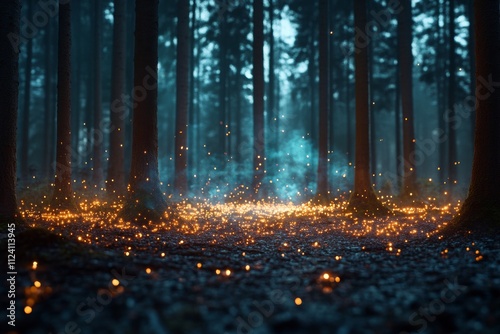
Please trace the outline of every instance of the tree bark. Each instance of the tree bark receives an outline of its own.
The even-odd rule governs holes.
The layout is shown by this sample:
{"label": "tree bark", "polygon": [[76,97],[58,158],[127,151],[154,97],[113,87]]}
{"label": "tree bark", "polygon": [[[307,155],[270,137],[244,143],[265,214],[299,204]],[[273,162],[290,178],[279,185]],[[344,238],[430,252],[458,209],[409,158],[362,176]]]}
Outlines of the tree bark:
{"label": "tree bark", "polygon": [[317,188],[316,193],[317,199],[324,203],[328,203],[328,137],[328,121],[330,109],[330,84],[329,79],[330,75],[329,56],[329,6],[328,1],[320,0],[319,3],[319,79],[319,118],[318,127],[319,131],[318,142],[318,158],[317,181]]}
{"label": "tree bark", "polygon": [[2,119],[0,126],[0,227],[3,231],[7,224],[14,222],[20,217],[17,206],[16,193],[16,136],[19,81],[18,66],[19,54],[15,47],[14,40],[20,36],[20,15],[21,7],[20,0],[0,1],[0,53],[1,57],[0,66],[0,93],[0,116]]}
{"label": "tree bark", "polygon": [[[355,173],[355,178],[354,191],[350,199],[348,210],[355,213],[368,214],[386,214],[388,211],[378,200],[371,184],[370,169],[370,123],[369,100],[369,78],[368,47],[357,47],[355,54],[355,68],[356,122]],[[367,21],[367,17],[366,0],[355,0],[354,6],[355,10],[355,28],[364,31]]]}
{"label": "tree bark", "polygon": [[56,158],[56,167],[55,186],[52,201],[52,206],[57,210],[74,210],[76,207],[73,202],[71,166],[71,12],[70,1],[59,2],[58,55],[58,70],[57,113],[57,135]]}
{"label": "tree bark", "polygon": [[413,66],[412,43],[412,11],[411,0],[402,0],[401,5],[402,10],[398,19],[399,68],[401,91],[401,98],[403,118],[402,122],[403,146],[403,186],[401,195],[406,198],[416,195],[416,168],[414,159],[415,147],[415,138],[413,108]]}
{"label": "tree bark", "polygon": [[157,72],[158,60],[158,0],[144,0],[136,3],[134,62],[134,87],[133,101],[134,105],[131,167],[129,181],[129,194],[120,216],[125,220],[141,223],[160,221],[164,215],[166,204],[165,199],[160,189],[160,184],[158,168],[158,141],[157,118],[157,88],[158,76]]}
{"label": "tree bark", "polygon": [[[498,23],[500,0],[475,0],[474,4],[475,16],[475,50],[477,62],[476,67],[476,125],[472,174],[468,196],[463,205],[458,216],[451,222],[451,228],[474,229],[488,227],[500,228],[500,198],[498,194],[500,187],[500,179],[497,174],[500,169],[500,132],[499,128],[500,120],[500,92],[498,82],[500,82],[500,27]],[[494,83],[492,87],[485,85],[489,81]]]}
{"label": "tree bark", "polygon": [[263,0],[254,0],[253,5],[253,58],[253,135],[253,178],[252,187],[255,194],[258,193],[263,181],[265,170],[265,151],[264,147],[265,143],[264,120],[264,89],[263,42],[264,38],[263,29],[263,19],[264,17]]}
{"label": "tree bark", "polygon": [[188,124],[189,102],[189,79],[190,75],[189,71],[190,53],[189,5],[189,0],[178,0],[178,7],[177,36],[177,58],[176,81],[176,118],[175,141],[175,186],[176,195],[185,196],[188,190],[187,173],[187,164]]}

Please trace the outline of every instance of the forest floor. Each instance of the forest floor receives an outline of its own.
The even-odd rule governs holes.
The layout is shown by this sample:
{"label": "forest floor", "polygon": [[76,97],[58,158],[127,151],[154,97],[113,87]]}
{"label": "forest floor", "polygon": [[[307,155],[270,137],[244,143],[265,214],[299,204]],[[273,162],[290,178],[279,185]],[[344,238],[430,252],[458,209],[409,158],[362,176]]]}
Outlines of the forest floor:
{"label": "forest floor", "polygon": [[[439,230],[451,216],[449,209],[427,208],[401,210],[394,216],[372,219],[358,219],[345,214],[337,207],[315,207],[310,205],[202,204],[183,204],[178,206],[179,217],[168,223],[142,227],[110,222],[114,210],[103,210],[105,204],[94,201],[83,205],[79,217],[42,215],[33,211],[25,213],[31,228],[16,235],[17,273],[17,319],[15,328],[5,327],[13,333],[218,333],[500,333],[500,236],[472,234],[442,237]],[[2,248],[5,248],[6,236],[2,236]]]}

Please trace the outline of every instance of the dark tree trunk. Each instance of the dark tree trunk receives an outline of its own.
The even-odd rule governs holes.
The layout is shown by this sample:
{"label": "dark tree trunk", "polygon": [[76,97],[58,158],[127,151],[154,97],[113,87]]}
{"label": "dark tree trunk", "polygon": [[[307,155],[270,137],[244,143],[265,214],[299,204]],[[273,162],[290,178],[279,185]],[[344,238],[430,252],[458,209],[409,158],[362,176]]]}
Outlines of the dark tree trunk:
{"label": "dark tree trunk", "polygon": [[150,221],[158,221],[162,219],[166,206],[165,199],[160,189],[160,184],[158,168],[158,141],[157,118],[157,84],[158,78],[157,74],[158,56],[158,0],[144,0],[136,3],[134,66],[134,95],[133,132],[131,166],[129,181],[129,195],[120,216],[125,220],[144,223]]}
{"label": "dark tree trunk", "polygon": [[107,176],[107,193],[120,196],[124,194],[125,190],[124,151],[125,137],[125,126],[124,122],[127,115],[127,110],[122,97],[125,92],[126,70],[126,38],[125,11],[126,7],[125,0],[114,0],[114,13],[112,65],[111,99],[110,120],[111,124],[110,139],[108,171]]}
{"label": "dark tree trunk", "polygon": [[[446,131],[444,117],[444,112],[446,105],[446,72],[445,67],[446,49],[444,40],[446,35],[444,22],[446,21],[445,6],[439,0],[436,2],[437,8],[437,16],[436,21],[441,22],[441,15],[443,18],[443,25],[439,24],[438,25],[437,56],[436,57],[436,75],[437,105],[438,127],[444,131]],[[446,141],[439,142],[439,167],[438,172],[440,185],[444,183],[446,179],[446,165],[447,167],[446,159],[448,152],[446,145]]]}
{"label": "dark tree trunk", "polygon": [[[476,67],[476,123],[472,174],[468,197],[465,201],[459,214],[451,224],[452,228],[461,228],[470,229],[491,226],[500,227],[500,197],[498,193],[500,186],[500,179],[497,174],[500,169],[500,132],[499,128],[500,120],[500,92],[498,82],[500,82],[500,26],[497,21],[500,16],[499,0],[475,0],[474,6],[475,16],[475,50],[477,62]],[[493,87],[489,87],[485,84],[489,81],[494,82]]]}
{"label": "dark tree trunk", "polygon": [[[378,200],[372,187],[370,173],[370,123],[369,100],[369,78],[368,47],[359,47],[355,54],[355,79],[356,111],[356,136],[355,159],[355,178],[354,191],[352,195],[348,206],[348,210],[358,213],[377,214],[387,213],[388,211]],[[366,0],[356,0],[354,4],[355,12],[355,27],[363,32],[367,22]]]}
{"label": "dark tree trunk", "polygon": [[66,1],[59,4],[58,55],[58,70],[57,113],[57,133],[55,185],[52,201],[52,205],[55,209],[70,210],[76,208],[73,202],[71,167],[71,16],[70,1]]}
{"label": "dark tree trunk", "polygon": [[103,152],[103,134],[100,128],[100,126],[102,119],[102,110],[101,67],[102,41],[101,43],[102,27],[102,18],[103,14],[100,0],[93,2],[94,8],[94,57],[95,65],[93,78],[94,80],[94,108],[93,131],[93,160],[92,181],[93,185],[97,190],[102,189],[104,177],[103,174],[102,158]]}
{"label": "dark tree trunk", "polygon": [[[21,142],[20,163],[21,177],[22,181],[28,181],[29,171],[29,163],[28,159],[29,149],[30,110],[31,96],[31,74],[32,68],[33,46],[32,39],[30,38],[27,43],[27,51],[25,72],[24,95],[23,115],[22,119]],[[32,1],[27,1],[27,17],[32,18],[33,6]]]}
{"label": "dark tree trunk", "polygon": [[44,131],[43,140],[44,143],[42,151],[43,157],[42,165],[43,171],[43,176],[47,181],[53,176],[51,166],[53,162],[53,154],[54,138],[53,134],[54,122],[53,104],[52,101],[53,97],[52,90],[53,86],[52,82],[53,70],[52,64],[53,60],[52,32],[52,25],[50,22],[46,25],[45,36],[45,42],[44,40],[46,51],[45,50],[44,79],[44,112],[43,127]]}
{"label": "dark tree trunk", "polygon": [[267,173],[272,173],[274,176],[276,164],[275,158],[276,148],[276,144],[274,141],[274,135],[278,130],[276,126],[278,118],[275,111],[275,94],[276,84],[275,75],[276,77],[275,68],[275,49],[274,26],[274,0],[269,0],[268,12],[269,14],[269,69],[268,78],[267,103],[267,124],[269,131],[267,138],[268,142],[267,146],[270,154],[268,154],[267,161],[268,161],[267,168]]}
{"label": "dark tree trunk", "polygon": [[0,107],[0,116],[2,120],[0,124],[0,224],[2,231],[6,228],[8,224],[13,222],[19,218],[16,196],[16,136],[19,82],[18,73],[18,66],[19,54],[12,41],[18,37],[20,33],[20,15],[21,7],[20,0],[0,1],[0,53],[1,57],[0,66]]}
{"label": "dark tree trunk", "polygon": [[448,92],[448,107],[447,112],[448,142],[448,186],[451,187],[457,182],[457,146],[456,144],[457,140],[456,135],[455,122],[448,121],[453,118],[456,113],[454,109],[456,84],[456,53],[455,30],[455,0],[449,0],[449,34],[448,38],[449,42],[449,65],[448,69],[449,73]]}
{"label": "dark tree trunk", "polygon": [[176,118],[175,141],[175,190],[177,195],[185,196],[188,190],[187,173],[187,157],[188,129],[189,95],[189,77],[190,45],[189,41],[190,37],[189,20],[189,0],[178,0],[177,44],[176,93]]}
{"label": "dark tree trunk", "polygon": [[402,171],[400,163],[400,157],[402,156],[401,121],[401,91],[400,84],[401,80],[400,71],[400,64],[398,64],[396,68],[396,83],[394,107],[395,115],[394,123],[395,125],[395,146],[396,178],[395,182],[394,187],[398,191],[401,189]]}
{"label": "dark tree trunk", "polygon": [[253,39],[253,117],[253,179],[252,186],[255,194],[257,194],[264,178],[265,168],[265,152],[264,147],[265,143],[264,126],[264,77],[263,54],[264,35],[263,32],[263,0],[254,0],[253,5]]}
{"label": "dark tree trunk", "polygon": [[411,0],[402,0],[401,5],[402,10],[399,15],[398,22],[399,68],[401,91],[401,98],[403,118],[402,126],[403,142],[403,187],[401,193],[403,197],[407,197],[414,196],[416,192],[416,183],[415,148],[414,115],[413,117],[413,71],[412,38],[412,11]]}
{"label": "dark tree trunk", "polygon": [[[81,8],[82,4],[81,1],[75,1],[72,10],[72,17],[74,30],[73,39],[74,46],[76,44],[76,52],[72,54],[73,57],[72,64],[74,64],[72,69],[73,73],[74,81],[72,92],[73,95],[72,100],[72,147],[73,151],[72,158],[72,165],[73,171],[81,165],[81,155],[79,151],[80,140],[79,139],[80,132],[81,102],[81,88],[82,58],[83,42],[81,25],[82,26],[81,18],[82,14]],[[73,172],[73,177],[75,176],[75,172]],[[76,38],[76,43],[74,42]]]}
{"label": "dark tree trunk", "polygon": [[318,127],[319,131],[318,144],[318,158],[317,185],[316,197],[322,202],[326,203],[328,200],[328,127],[328,118],[330,106],[330,84],[329,79],[330,75],[329,56],[329,6],[328,1],[319,0],[319,5],[319,92],[319,118]]}
{"label": "dark tree trunk", "polygon": [[189,112],[188,123],[192,125],[188,130],[188,147],[192,149],[188,157],[188,167],[187,172],[188,176],[187,181],[191,185],[195,178],[190,179],[190,175],[196,175],[199,173],[195,168],[195,162],[198,156],[198,150],[195,137],[197,128],[199,123],[195,109],[195,70],[196,65],[195,60],[196,37],[197,27],[197,19],[196,15],[197,11],[197,0],[193,0],[190,11],[191,15],[189,38],[189,50],[190,48],[189,57]]}
{"label": "dark tree trunk", "polygon": [[228,31],[227,14],[220,18],[219,52],[219,99],[218,122],[217,127],[218,129],[217,134],[218,138],[217,157],[219,159],[220,169],[225,169],[227,157],[226,144],[227,105],[228,89],[227,90],[228,66],[227,44],[229,36]]}

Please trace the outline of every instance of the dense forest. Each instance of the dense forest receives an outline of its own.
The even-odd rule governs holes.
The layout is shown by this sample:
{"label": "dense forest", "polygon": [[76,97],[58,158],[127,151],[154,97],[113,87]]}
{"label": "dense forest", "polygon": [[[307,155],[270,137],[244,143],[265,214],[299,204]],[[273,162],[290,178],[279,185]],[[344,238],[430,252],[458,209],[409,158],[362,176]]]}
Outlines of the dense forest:
{"label": "dense forest", "polygon": [[[120,306],[131,310],[143,300],[152,300],[162,281],[179,286],[166,288],[176,299],[171,309],[145,305],[132,332],[165,333],[296,333],[323,332],[332,325],[344,326],[342,333],[359,333],[356,323],[373,324],[373,332],[468,332],[498,327],[498,285],[500,206],[500,0],[288,0],[11,0],[0,3],[0,240],[9,255],[7,273],[17,281],[18,295],[9,296],[17,322],[23,332],[125,332],[126,327],[106,328]],[[105,263],[115,271],[127,265],[139,281],[130,289],[114,275],[109,294],[112,307],[99,315],[99,322],[70,320],[83,318],[80,306],[69,307],[79,315],[63,312],[53,324],[45,317],[69,301],[55,290],[67,291],[73,278],[82,284],[74,300],[107,283]],[[418,307],[439,293],[441,281],[458,277],[465,284],[459,304],[440,299],[446,314],[433,321]],[[479,319],[475,324],[466,321],[470,309],[462,305],[479,302],[486,307],[470,316]],[[231,294],[219,308],[207,301],[207,297]],[[362,279],[380,263],[380,282]],[[404,303],[392,294],[398,289],[414,302]],[[422,278],[414,295],[410,275]],[[397,255],[399,279],[390,274]],[[41,287],[36,272],[55,289]],[[372,309],[370,298],[380,298],[380,309]],[[327,316],[329,307],[348,319]],[[485,298],[476,301],[467,291],[476,291]],[[187,278],[194,269],[203,283]],[[404,310],[389,321],[397,304]],[[285,281],[286,270],[299,282]],[[132,324],[134,315],[127,314],[122,322]],[[171,302],[168,298],[154,301],[161,306]],[[311,303],[303,314],[296,308]],[[413,267],[419,253],[424,261]],[[273,291],[280,291],[280,297],[269,297]],[[257,306],[259,320],[250,311]],[[327,299],[332,292],[339,301]],[[414,313],[426,320],[416,322]],[[437,278],[429,280],[429,269]]]}

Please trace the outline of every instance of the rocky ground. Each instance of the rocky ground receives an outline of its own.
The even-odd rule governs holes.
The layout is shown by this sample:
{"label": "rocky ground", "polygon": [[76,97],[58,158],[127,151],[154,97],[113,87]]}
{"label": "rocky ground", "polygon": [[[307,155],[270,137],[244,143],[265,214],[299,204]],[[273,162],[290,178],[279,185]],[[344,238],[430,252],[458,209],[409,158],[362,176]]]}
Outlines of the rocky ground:
{"label": "rocky ground", "polygon": [[[28,216],[31,229],[17,234],[17,319],[15,328],[4,326],[9,333],[349,333],[500,333],[500,237],[496,235],[465,234],[443,237],[439,230],[450,217],[447,213],[436,210],[405,211],[391,217],[365,220],[343,215],[334,210],[292,206],[228,208],[224,206],[199,208],[186,205],[181,216],[172,223],[141,227],[112,223],[105,215],[91,214],[75,217]],[[1,244],[5,250],[5,235]]]}

